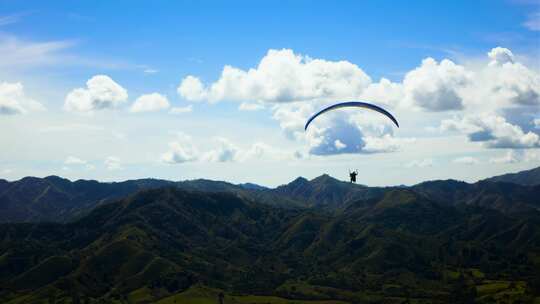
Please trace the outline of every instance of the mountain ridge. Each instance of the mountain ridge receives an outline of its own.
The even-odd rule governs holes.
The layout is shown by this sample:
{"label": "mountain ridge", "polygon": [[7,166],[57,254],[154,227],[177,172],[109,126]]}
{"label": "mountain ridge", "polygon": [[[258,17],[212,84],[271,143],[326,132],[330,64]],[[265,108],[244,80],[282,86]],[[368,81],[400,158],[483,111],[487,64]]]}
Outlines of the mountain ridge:
{"label": "mountain ridge", "polygon": [[[81,179],[73,181],[54,175],[43,178],[27,177],[12,182],[0,181],[0,222],[22,222],[49,221],[64,222],[72,220],[85,214],[97,206],[135,193],[142,190],[169,187],[176,187],[181,189],[214,192],[231,192],[266,204],[288,208],[320,208],[334,210],[346,209],[349,204],[364,202],[379,198],[392,189],[411,189],[437,201],[455,204],[481,205],[485,207],[491,207],[508,212],[524,212],[540,208],[540,203],[536,202],[535,194],[540,186],[519,184],[490,179],[472,183],[454,180],[442,180],[428,181],[407,187],[371,187],[345,182],[324,174],[311,180],[299,177],[289,183],[273,188],[269,188],[254,184],[234,184],[223,181],[216,181],[205,179],[186,180],[177,182],[152,178],[129,180],[121,182],[103,182]],[[530,170],[524,172],[524,176],[530,176]]]}

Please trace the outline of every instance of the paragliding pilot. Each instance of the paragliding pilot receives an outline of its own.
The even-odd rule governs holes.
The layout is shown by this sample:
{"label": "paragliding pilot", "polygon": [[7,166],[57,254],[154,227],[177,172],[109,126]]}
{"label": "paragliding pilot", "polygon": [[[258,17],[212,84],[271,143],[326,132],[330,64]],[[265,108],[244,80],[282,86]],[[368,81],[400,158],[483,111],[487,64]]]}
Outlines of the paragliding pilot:
{"label": "paragliding pilot", "polygon": [[352,183],[356,183],[356,177],[358,173],[358,170],[352,171],[352,173],[349,169],[350,181]]}

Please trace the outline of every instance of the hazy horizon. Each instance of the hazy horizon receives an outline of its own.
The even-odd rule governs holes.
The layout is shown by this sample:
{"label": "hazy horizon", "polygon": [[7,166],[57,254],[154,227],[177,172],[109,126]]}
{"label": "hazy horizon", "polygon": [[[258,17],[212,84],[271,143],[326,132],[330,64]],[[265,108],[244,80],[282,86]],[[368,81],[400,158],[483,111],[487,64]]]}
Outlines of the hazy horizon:
{"label": "hazy horizon", "polygon": [[[345,180],[349,170],[360,170],[359,183],[374,186],[413,184],[427,180],[452,178],[470,182],[500,174],[524,170],[540,165],[540,38],[538,6],[526,1],[462,1],[447,3],[344,2],[338,5],[300,1],[285,3],[253,3],[242,1],[231,3],[160,2],[151,6],[122,2],[98,4],[59,1],[52,4],[34,1],[3,2],[0,14],[0,177],[15,180],[27,176],[57,175],[73,179],[122,180],[149,177],[172,180],[204,178],[276,186],[300,176],[312,178],[325,173]],[[310,114],[336,101],[361,100],[372,102],[392,112],[400,123],[400,129],[375,112],[343,108],[320,118],[305,132],[302,127]]]}

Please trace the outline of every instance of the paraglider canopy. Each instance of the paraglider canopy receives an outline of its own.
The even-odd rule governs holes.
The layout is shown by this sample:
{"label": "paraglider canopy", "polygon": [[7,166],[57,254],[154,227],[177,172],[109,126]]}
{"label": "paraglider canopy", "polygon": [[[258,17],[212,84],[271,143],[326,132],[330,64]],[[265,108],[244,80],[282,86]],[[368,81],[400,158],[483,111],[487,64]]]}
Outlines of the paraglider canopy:
{"label": "paraglider canopy", "polygon": [[341,108],[348,107],[357,107],[369,109],[380,113],[386,116],[399,128],[399,123],[392,114],[380,107],[371,103],[355,101],[348,102],[344,102],[335,104],[328,107],[320,111],[315,114],[309,119],[305,125],[305,131],[312,121],[320,115],[326,112]]}

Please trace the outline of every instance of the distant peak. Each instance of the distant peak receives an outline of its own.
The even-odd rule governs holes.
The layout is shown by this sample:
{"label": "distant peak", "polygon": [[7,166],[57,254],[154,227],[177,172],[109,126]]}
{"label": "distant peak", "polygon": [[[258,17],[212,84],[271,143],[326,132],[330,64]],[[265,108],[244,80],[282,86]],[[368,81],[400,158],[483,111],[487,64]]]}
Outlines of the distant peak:
{"label": "distant peak", "polygon": [[327,174],[323,174],[313,179],[312,182],[329,182],[329,181],[333,182],[335,181],[339,182],[341,181]]}
{"label": "distant peak", "polygon": [[300,176],[301,177],[298,177],[291,182],[288,184],[291,185],[305,184],[310,182],[305,178]]}
{"label": "distant peak", "polygon": [[307,179],[301,176],[297,177],[294,181],[293,179],[293,182],[302,181],[309,181]]}
{"label": "distant peak", "polygon": [[44,178],[45,179],[51,181],[57,180],[58,181],[67,181],[69,182],[70,180],[59,176],[53,175],[51,175]]}

